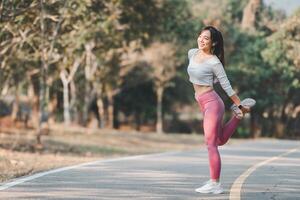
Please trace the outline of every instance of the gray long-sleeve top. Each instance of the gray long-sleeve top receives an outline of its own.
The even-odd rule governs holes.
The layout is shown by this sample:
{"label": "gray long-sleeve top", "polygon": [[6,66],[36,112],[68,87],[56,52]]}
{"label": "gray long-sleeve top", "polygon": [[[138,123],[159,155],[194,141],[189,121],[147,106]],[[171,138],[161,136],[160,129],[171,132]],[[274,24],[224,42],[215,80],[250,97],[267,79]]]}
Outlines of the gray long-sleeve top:
{"label": "gray long-sleeve top", "polygon": [[223,66],[217,56],[213,56],[207,59],[201,63],[198,63],[194,61],[194,57],[199,49],[195,48],[188,50],[188,52],[189,64],[187,70],[189,77],[190,82],[194,83],[193,84],[209,86],[213,86],[214,78],[215,76],[219,82],[221,86],[227,94],[229,96],[231,96],[235,94],[235,92],[232,88],[226,74]]}

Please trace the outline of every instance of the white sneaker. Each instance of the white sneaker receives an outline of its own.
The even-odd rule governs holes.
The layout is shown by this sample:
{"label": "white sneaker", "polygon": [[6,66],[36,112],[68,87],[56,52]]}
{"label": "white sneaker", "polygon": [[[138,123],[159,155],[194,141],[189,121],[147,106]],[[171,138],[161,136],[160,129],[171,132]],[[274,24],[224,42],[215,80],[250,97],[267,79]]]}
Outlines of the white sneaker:
{"label": "white sneaker", "polygon": [[243,100],[242,99],[241,104],[244,108],[245,107],[251,108],[252,107],[256,104],[256,101],[254,99],[250,98],[247,98]]}
{"label": "white sneaker", "polygon": [[[231,107],[231,109],[235,115],[238,119],[242,119],[244,115],[244,114],[240,108],[237,108],[239,107],[235,104],[234,103]],[[244,107],[250,108],[254,106],[256,103],[257,102],[253,99],[251,98],[247,98],[241,101],[241,105]]]}
{"label": "white sneaker", "polygon": [[219,194],[223,193],[224,190],[223,189],[220,182],[208,181],[207,182],[207,183],[201,187],[194,190],[197,192],[202,193],[208,194],[206,193]]}
{"label": "white sneaker", "polygon": [[202,183],[204,185],[209,183],[213,181],[210,179]]}

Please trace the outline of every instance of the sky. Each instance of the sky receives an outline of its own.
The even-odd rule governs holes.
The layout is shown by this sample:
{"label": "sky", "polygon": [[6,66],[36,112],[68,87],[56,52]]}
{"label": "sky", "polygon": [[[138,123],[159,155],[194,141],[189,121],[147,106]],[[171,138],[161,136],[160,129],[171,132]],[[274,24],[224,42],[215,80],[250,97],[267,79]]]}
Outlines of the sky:
{"label": "sky", "polygon": [[276,9],[281,9],[285,11],[287,15],[291,15],[296,9],[300,7],[300,0],[263,0],[265,4],[270,5],[271,5]]}

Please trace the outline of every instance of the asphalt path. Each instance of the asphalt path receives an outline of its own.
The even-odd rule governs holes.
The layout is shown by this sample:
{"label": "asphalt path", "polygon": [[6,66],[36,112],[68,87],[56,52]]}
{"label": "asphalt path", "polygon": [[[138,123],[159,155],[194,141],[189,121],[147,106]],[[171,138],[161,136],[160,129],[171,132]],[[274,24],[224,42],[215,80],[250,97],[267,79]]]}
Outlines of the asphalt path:
{"label": "asphalt path", "polygon": [[300,199],[300,141],[265,139],[258,139],[220,147],[222,162],[221,180],[225,193],[217,195],[197,193],[193,190],[209,179],[207,152],[204,147],[194,151],[174,152],[129,157],[109,160],[105,160],[82,164],[40,173],[30,176],[22,177],[0,185],[0,199],[68,199],[72,200],[95,199],[111,200],[144,199],[197,200],[201,199],[206,200],[214,199],[245,200],[281,200],[288,199],[293,200]]}

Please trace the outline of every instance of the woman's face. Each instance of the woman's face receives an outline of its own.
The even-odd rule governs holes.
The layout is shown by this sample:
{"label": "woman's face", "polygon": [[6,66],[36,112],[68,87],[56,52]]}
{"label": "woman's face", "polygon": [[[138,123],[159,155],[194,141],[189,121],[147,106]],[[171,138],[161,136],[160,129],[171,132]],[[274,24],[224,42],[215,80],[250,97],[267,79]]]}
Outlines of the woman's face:
{"label": "woman's face", "polygon": [[206,52],[210,52],[211,50],[212,41],[211,40],[211,34],[209,30],[205,30],[203,31],[202,31],[198,37],[197,41],[198,43],[198,48]]}

